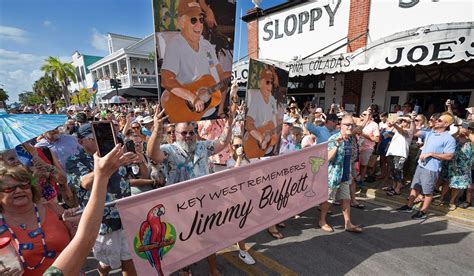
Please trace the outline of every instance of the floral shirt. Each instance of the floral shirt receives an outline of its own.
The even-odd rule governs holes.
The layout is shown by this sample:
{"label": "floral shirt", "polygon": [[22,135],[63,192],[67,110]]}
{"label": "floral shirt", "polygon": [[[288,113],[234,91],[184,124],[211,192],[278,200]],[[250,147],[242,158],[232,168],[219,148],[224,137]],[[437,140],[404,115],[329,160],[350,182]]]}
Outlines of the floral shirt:
{"label": "floral shirt", "polygon": [[[94,161],[92,156],[88,154],[81,148],[79,152],[69,157],[66,164],[67,176],[68,185],[76,190],[80,207],[85,208],[92,192],[85,189],[80,186],[81,178],[94,170]],[[127,169],[124,167],[120,167],[120,169],[111,176],[107,187],[106,202],[114,201],[131,195],[130,187],[127,176]],[[104,235],[121,229],[122,225],[118,211],[119,210],[114,206],[104,208],[104,214],[100,228],[99,235]]]}
{"label": "floral shirt", "polygon": [[214,141],[197,141],[194,155],[189,155],[175,143],[160,146],[165,155],[165,158],[162,163],[166,177],[166,181],[167,185],[177,183],[191,179],[209,174],[209,157],[215,153],[214,148]]}
{"label": "floral shirt", "polygon": [[459,189],[465,189],[472,183],[471,174],[471,169],[472,155],[473,153],[471,143],[467,142],[462,144],[458,141],[456,141],[456,148],[453,159],[447,162],[447,170],[449,182],[449,187]]}
{"label": "floral shirt", "polygon": [[[328,171],[328,188],[337,188],[340,186],[343,173],[344,158],[345,154],[344,148],[346,147],[346,143],[350,143],[352,147],[352,153],[351,160],[355,159],[354,156],[357,156],[357,142],[354,141],[353,137],[351,137],[347,140],[343,140],[341,144],[337,149],[335,157],[329,162]],[[335,148],[337,139],[341,136],[340,132],[331,136],[328,141],[328,151],[329,151]],[[350,170],[352,171],[353,169],[354,162],[352,161],[351,162]],[[351,173],[348,174],[351,175]]]}

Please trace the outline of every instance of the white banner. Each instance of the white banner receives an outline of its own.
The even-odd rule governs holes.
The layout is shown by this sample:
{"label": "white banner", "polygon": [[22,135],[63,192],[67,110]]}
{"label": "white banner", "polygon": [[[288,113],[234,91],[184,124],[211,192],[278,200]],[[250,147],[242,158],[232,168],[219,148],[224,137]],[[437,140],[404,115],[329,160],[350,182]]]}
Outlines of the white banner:
{"label": "white banner", "polygon": [[298,76],[328,74],[332,74],[340,72],[346,72],[359,70],[363,71],[377,69],[385,69],[391,67],[397,67],[419,65],[427,65],[444,62],[449,63],[454,63],[463,60],[469,60],[474,59],[474,22],[466,22],[462,23],[454,23],[426,26],[398,33],[374,42],[352,53],[329,56],[288,63],[285,65],[288,69],[290,73],[290,77]]}

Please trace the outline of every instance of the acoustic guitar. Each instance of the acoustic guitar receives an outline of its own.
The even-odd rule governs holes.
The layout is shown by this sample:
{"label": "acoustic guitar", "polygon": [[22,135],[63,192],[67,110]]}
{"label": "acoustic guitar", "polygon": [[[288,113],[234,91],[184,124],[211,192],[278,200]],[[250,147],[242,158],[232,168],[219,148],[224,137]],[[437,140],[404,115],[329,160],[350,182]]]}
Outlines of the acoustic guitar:
{"label": "acoustic guitar", "polygon": [[170,123],[199,121],[207,111],[219,105],[222,97],[220,90],[231,82],[231,76],[217,83],[210,73],[202,76],[197,80],[191,83],[182,86],[187,89],[199,97],[204,104],[204,108],[201,112],[197,112],[191,102],[176,95],[169,91],[165,90],[161,97],[161,104],[164,109]]}
{"label": "acoustic guitar", "polygon": [[264,141],[268,141],[264,149],[258,140],[250,134],[250,131],[247,131],[244,136],[243,146],[246,157],[250,159],[253,158],[257,158],[265,156],[266,152],[273,146],[277,144],[278,140],[277,134],[280,129],[281,131],[282,123],[275,127],[273,122],[269,121],[262,126],[256,129],[260,133],[264,136]]}

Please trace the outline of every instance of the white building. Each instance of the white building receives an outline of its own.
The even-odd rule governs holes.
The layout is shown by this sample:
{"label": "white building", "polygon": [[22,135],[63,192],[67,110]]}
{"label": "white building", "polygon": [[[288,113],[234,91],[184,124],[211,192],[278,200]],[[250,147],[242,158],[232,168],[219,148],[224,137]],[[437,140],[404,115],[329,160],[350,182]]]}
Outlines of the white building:
{"label": "white building", "polygon": [[[143,39],[110,33],[108,35],[109,55],[88,66],[88,68],[92,73],[93,78],[97,81],[98,87],[98,92],[97,97],[101,103],[104,103],[113,96],[117,94],[127,98],[137,98],[146,97],[150,98],[158,96],[157,87],[157,80],[154,60],[155,52],[155,43],[153,33]],[[117,91],[112,86],[110,81],[115,78],[121,83],[121,88]]]}
{"label": "white building", "polygon": [[76,50],[72,56],[72,60],[71,64],[75,67],[76,77],[76,82],[71,82],[68,87],[69,91],[73,93],[83,88],[91,89],[94,82],[94,78],[91,72],[88,68],[88,66],[103,58],[103,57],[89,55],[85,55]]}

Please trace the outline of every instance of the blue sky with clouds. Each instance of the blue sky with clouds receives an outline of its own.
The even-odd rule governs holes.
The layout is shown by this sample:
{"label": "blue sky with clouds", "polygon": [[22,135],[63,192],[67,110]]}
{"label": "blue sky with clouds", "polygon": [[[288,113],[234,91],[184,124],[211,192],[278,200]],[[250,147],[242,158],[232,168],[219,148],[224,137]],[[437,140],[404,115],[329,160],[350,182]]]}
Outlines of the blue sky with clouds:
{"label": "blue sky with clouds", "polygon": [[[107,55],[107,45],[106,36],[108,32],[138,37],[145,37],[153,32],[153,22],[151,6],[151,0],[0,0],[0,87],[9,92],[10,102],[16,101],[18,94],[24,91],[31,91],[32,84],[44,74],[40,68],[47,56],[59,57],[64,61],[70,61],[72,53],[76,50],[84,54],[103,56]],[[247,29],[245,22],[242,26],[241,57],[247,55]],[[240,16],[240,10],[244,13],[253,6],[252,0],[240,0],[237,7],[237,16]],[[281,0],[263,0],[261,5],[264,9],[287,1]],[[237,19],[236,32],[239,31],[240,20]],[[238,33],[234,36],[237,45]],[[235,56],[237,56],[237,48],[235,48]]]}

